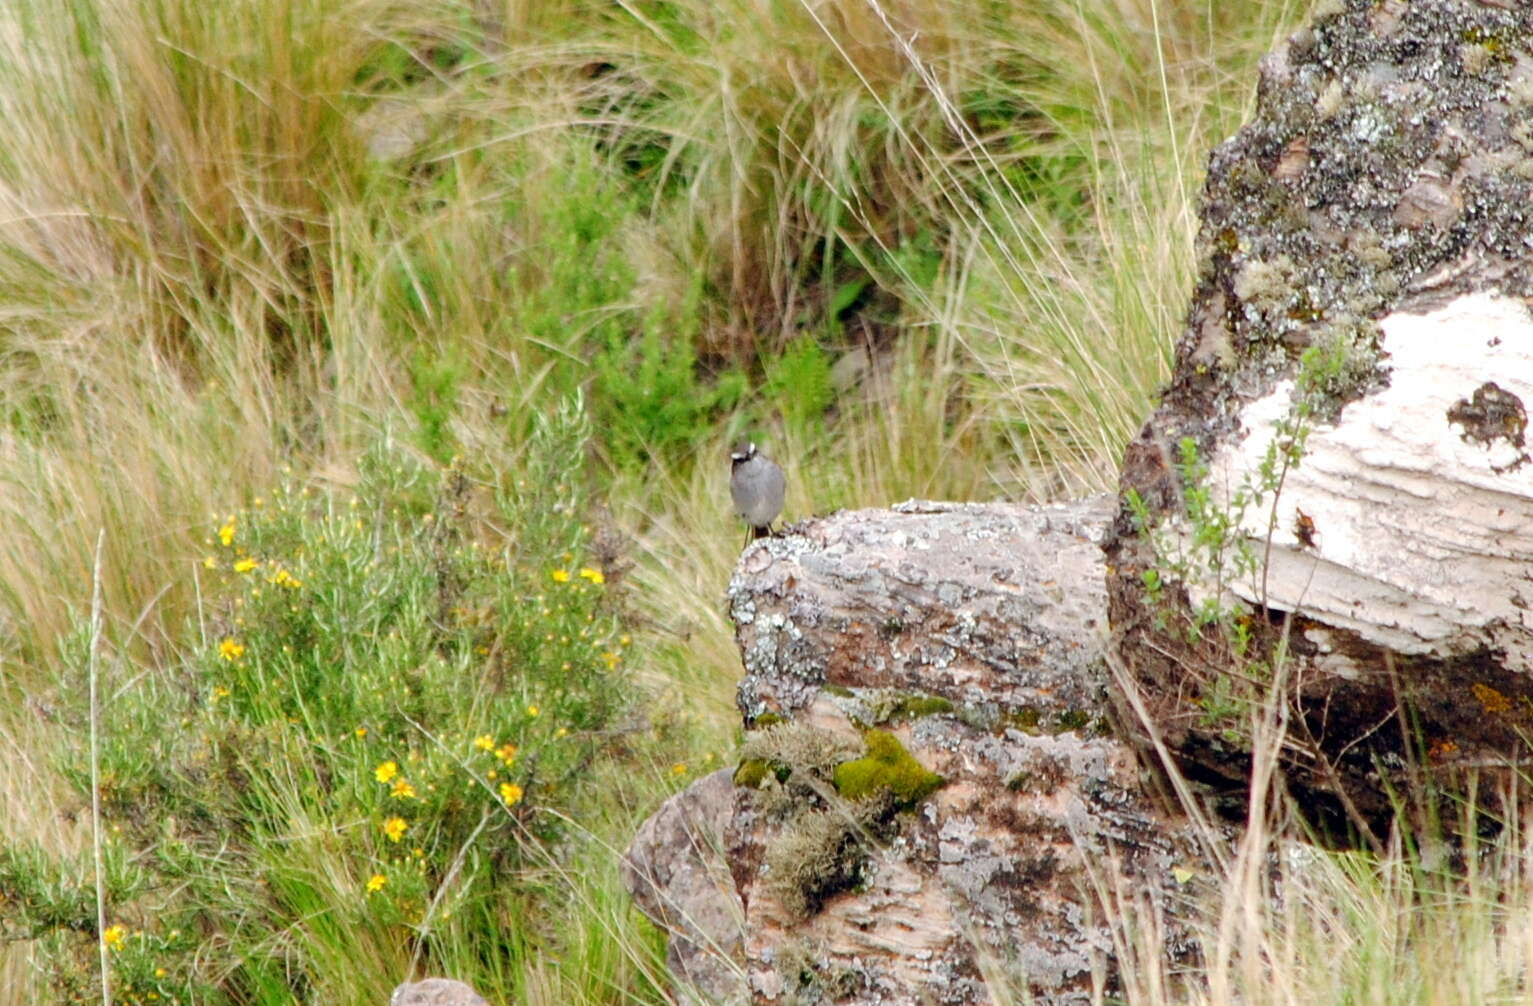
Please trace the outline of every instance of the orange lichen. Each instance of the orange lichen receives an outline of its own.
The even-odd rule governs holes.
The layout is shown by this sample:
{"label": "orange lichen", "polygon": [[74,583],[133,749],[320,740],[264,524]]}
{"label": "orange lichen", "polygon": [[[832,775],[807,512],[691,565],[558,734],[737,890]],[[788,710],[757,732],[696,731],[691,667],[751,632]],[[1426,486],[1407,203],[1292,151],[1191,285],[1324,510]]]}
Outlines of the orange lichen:
{"label": "orange lichen", "polygon": [[1471,685],[1471,691],[1487,713],[1496,714],[1504,714],[1511,710],[1512,704],[1506,695],[1491,687],[1482,683],[1477,682]]}

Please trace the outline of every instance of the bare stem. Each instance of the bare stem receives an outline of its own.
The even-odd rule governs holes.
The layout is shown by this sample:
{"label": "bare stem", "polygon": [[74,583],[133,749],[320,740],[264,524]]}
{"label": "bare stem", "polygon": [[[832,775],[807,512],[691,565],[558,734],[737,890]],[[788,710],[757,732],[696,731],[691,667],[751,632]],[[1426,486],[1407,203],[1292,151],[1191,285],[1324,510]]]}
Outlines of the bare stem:
{"label": "bare stem", "polygon": [[98,947],[100,960],[102,1002],[106,1006],[111,1006],[112,1001],[106,930],[99,747],[98,656],[102,616],[101,569],[104,534],[103,530],[98,533],[92,573],[92,597],[88,659],[90,771],[91,775],[92,835]]}

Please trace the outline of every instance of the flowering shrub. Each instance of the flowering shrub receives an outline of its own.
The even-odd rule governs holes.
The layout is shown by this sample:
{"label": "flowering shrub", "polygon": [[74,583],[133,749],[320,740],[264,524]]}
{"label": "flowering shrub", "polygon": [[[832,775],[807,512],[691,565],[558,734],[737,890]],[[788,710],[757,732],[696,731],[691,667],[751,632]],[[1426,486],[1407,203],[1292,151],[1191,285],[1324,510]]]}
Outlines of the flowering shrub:
{"label": "flowering shrub", "polygon": [[[326,1001],[327,968],[351,966],[318,953],[349,942],[369,958],[395,962],[386,980],[399,980],[412,956],[428,962],[455,920],[468,915],[491,947],[520,922],[513,907],[536,900],[570,822],[592,796],[592,768],[635,755],[613,724],[631,698],[614,571],[591,553],[578,480],[586,429],[577,409],[549,420],[526,451],[520,481],[502,480],[461,460],[441,470],[380,449],[365,457],[355,491],[326,491],[290,484],[211,524],[205,555],[192,565],[205,603],[183,659],[129,673],[103,717],[103,800],[116,857],[131,862],[109,891],[107,948],[122,965],[116,995],[123,1002]],[[0,896],[19,905],[29,935],[46,936],[63,998],[94,997],[95,917],[90,897],[46,900],[47,863],[22,864],[14,851],[0,854]],[[65,754],[71,777],[89,793],[83,749]]]}

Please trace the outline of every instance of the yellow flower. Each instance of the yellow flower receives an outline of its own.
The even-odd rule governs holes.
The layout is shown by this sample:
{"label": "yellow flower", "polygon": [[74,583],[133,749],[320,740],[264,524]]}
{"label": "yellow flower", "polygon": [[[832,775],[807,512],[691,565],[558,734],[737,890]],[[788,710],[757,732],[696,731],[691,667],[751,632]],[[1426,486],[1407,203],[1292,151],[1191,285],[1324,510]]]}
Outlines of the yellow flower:
{"label": "yellow flower", "polygon": [[631,645],[632,640],[630,635],[624,633],[619,639],[620,645],[625,647]]}
{"label": "yellow flower", "polygon": [[394,781],[391,790],[391,796],[395,798],[404,799],[414,798],[416,795],[416,791],[412,784],[402,778]]}
{"label": "yellow flower", "polygon": [[230,517],[226,523],[219,529],[218,536],[221,543],[225,548],[232,544],[235,534],[235,522],[233,517]]}
{"label": "yellow flower", "polygon": [[519,785],[512,783],[502,783],[499,788],[500,796],[507,806],[513,806],[522,800],[523,790]]}
{"label": "yellow flower", "polygon": [[375,768],[374,773],[375,779],[380,783],[387,783],[395,777],[398,773],[398,767],[396,762],[391,760],[380,764]]}
{"label": "yellow flower", "polygon": [[354,730],[354,735],[358,738],[363,738],[367,735],[368,729],[364,726],[359,726]]}
{"label": "yellow flower", "polygon": [[560,726],[555,732],[555,738],[564,738],[569,732],[567,728]]}
{"label": "yellow flower", "polygon": [[601,658],[609,670],[614,669],[621,659],[620,653],[613,651],[607,651],[601,654]]}
{"label": "yellow flower", "polygon": [[540,710],[538,706],[534,704],[529,704],[526,709],[527,715],[530,717],[535,718],[540,715]]}
{"label": "yellow flower", "polygon": [[673,775],[684,775],[687,771],[687,765],[683,762],[679,762],[672,765],[671,771]]}
{"label": "yellow flower", "polygon": [[604,583],[604,576],[601,571],[590,567],[582,567],[579,571],[579,576],[586,579],[594,584],[600,585]]}
{"label": "yellow flower", "polygon": [[157,978],[162,978],[166,977],[168,973],[166,969],[162,967],[157,967],[154,971],[154,976]]}
{"label": "yellow flower", "polygon": [[226,638],[220,642],[218,650],[220,657],[227,661],[233,662],[243,656],[245,652],[245,647],[232,638]]}
{"label": "yellow flower", "polygon": [[245,573],[255,569],[259,562],[252,558],[246,557],[237,561],[233,565],[233,569],[238,572]]}
{"label": "yellow flower", "polygon": [[565,569],[560,568],[552,571],[550,575],[555,582],[562,583],[568,582],[570,578],[569,572]]}
{"label": "yellow flower", "polygon": [[215,686],[212,692],[212,699],[215,703],[221,699],[230,696],[230,690],[223,686]]}
{"label": "yellow flower", "polygon": [[203,566],[207,569],[211,570],[217,568],[217,559],[213,556],[206,556],[203,561]]}
{"label": "yellow flower", "polygon": [[398,843],[408,828],[408,823],[401,817],[396,816],[388,819],[383,826],[384,833],[391,842]]}
{"label": "yellow flower", "polygon": [[116,951],[121,950],[128,932],[126,928],[118,923],[106,928],[101,937],[109,950]]}
{"label": "yellow flower", "polygon": [[480,750],[489,751],[493,749],[495,745],[494,739],[492,735],[487,734],[478,736],[474,740],[474,746]]}
{"label": "yellow flower", "polygon": [[496,756],[508,766],[511,765],[517,755],[518,749],[516,745],[507,742],[495,751]]}
{"label": "yellow flower", "polygon": [[285,569],[279,567],[274,574],[268,578],[268,582],[291,589],[295,589],[301,586],[301,581],[294,577]]}
{"label": "yellow flower", "polygon": [[387,882],[387,876],[380,874],[374,874],[367,882],[366,887],[367,893],[375,893],[381,890]]}

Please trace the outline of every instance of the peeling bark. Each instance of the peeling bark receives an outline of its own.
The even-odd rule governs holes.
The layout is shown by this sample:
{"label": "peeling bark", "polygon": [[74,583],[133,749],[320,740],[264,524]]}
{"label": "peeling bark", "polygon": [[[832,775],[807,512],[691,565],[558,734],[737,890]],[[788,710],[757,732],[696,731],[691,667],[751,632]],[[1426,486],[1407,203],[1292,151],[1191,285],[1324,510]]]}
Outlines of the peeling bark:
{"label": "peeling bark", "polygon": [[[1533,466],[1527,465],[1526,403],[1533,390],[1533,216],[1533,7],[1447,0],[1378,5],[1352,0],[1289,39],[1263,63],[1255,118],[1211,156],[1202,210],[1200,277],[1168,390],[1124,460],[1121,509],[1108,540],[1110,614],[1119,651],[1188,772],[1228,789],[1237,804],[1248,765],[1239,706],[1258,701],[1272,677],[1274,647],[1288,644],[1282,672],[1292,720],[1285,776],[1318,818],[1370,833],[1386,827],[1401,795],[1463,797],[1474,787],[1484,811],[1498,813],[1495,783],[1526,762],[1533,729],[1533,581]],[[1171,575],[1169,558],[1209,531],[1192,495],[1204,490],[1236,520],[1222,561],[1245,547],[1255,569],[1213,560]],[[1189,642],[1199,605],[1229,614]],[[1129,501],[1138,497],[1154,531],[1147,534]],[[1261,495],[1241,511],[1241,488]]]}

